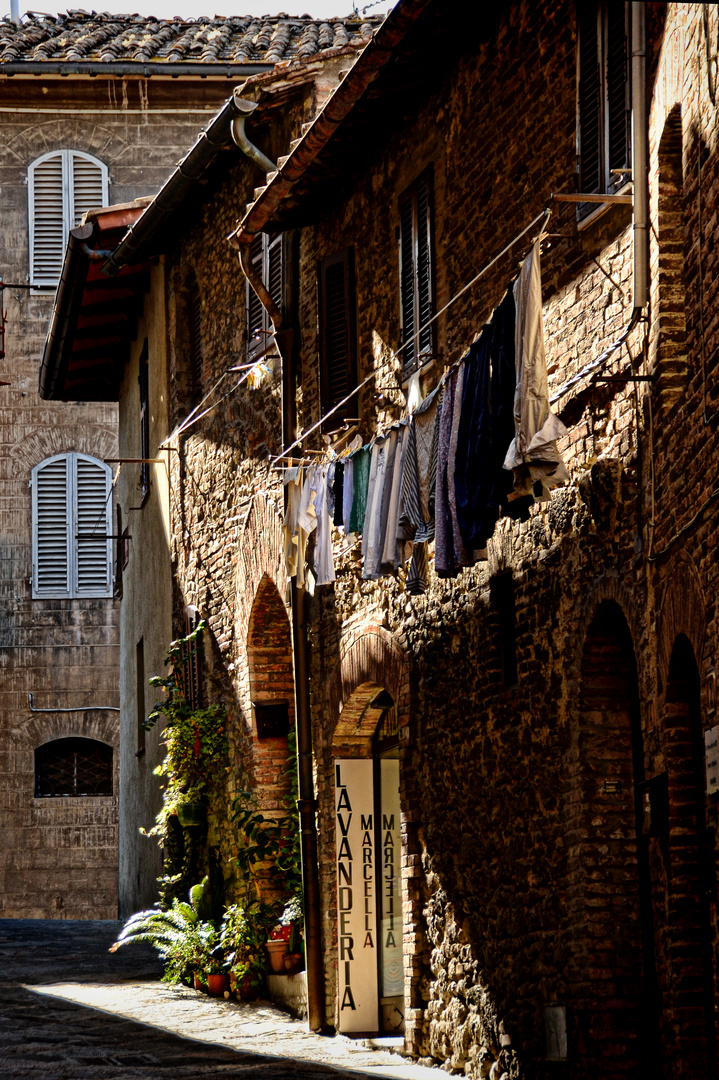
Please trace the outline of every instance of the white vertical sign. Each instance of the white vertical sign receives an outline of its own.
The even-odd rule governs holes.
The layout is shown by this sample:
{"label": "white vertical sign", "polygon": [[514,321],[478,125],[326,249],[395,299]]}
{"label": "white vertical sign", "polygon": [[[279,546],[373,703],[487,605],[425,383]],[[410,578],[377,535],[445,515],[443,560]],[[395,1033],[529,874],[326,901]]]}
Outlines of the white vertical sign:
{"label": "white vertical sign", "polygon": [[381,979],[383,997],[404,997],[403,943],[400,875],[401,845],[400,823],[399,770],[399,758],[381,758],[380,763],[380,809],[381,819],[379,823],[380,849],[380,867],[379,872],[381,921],[380,925]]}
{"label": "white vertical sign", "polygon": [[344,1033],[378,1031],[378,989],[376,879],[373,761],[366,759],[335,760],[338,933],[339,991],[339,1030]]}
{"label": "white vertical sign", "polygon": [[719,728],[715,726],[705,732],[706,776],[706,790],[708,795],[716,794],[719,790]]}

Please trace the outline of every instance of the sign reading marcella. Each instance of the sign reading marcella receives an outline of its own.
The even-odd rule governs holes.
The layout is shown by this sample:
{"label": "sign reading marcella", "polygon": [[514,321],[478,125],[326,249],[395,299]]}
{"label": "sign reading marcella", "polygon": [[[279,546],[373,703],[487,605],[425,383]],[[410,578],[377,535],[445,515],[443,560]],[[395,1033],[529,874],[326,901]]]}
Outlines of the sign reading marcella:
{"label": "sign reading marcella", "polygon": [[380,763],[380,809],[381,867],[380,871],[381,889],[380,931],[381,981],[382,998],[401,998],[404,992],[403,941],[401,910],[400,873],[400,842],[399,759],[382,759]]}
{"label": "sign reading marcella", "polygon": [[339,987],[339,1027],[341,1032],[375,1032],[378,1027],[376,868],[375,859],[373,761],[365,759],[336,760],[335,767]]}

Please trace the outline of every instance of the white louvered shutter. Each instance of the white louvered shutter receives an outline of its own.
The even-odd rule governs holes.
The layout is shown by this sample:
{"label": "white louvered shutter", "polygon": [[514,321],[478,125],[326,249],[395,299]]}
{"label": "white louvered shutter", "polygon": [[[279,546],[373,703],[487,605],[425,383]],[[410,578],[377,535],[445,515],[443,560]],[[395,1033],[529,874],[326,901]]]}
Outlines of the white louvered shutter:
{"label": "white louvered shutter", "polygon": [[59,152],[36,163],[31,169],[29,184],[30,216],[30,269],[31,283],[38,286],[55,285],[61,272],[65,240],[63,167],[63,153]]}
{"label": "white louvered shutter", "polygon": [[108,198],[108,178],[106,165],[81,151],[61,150],[41,157],[30,166],[28,177],[30,244],[30,284],[39,287],[55,287],[60,276],[68,232],[78,224],[85,211],[107,205]]}
{"label": "white louvered shutter", "polygon": [[33,567],[33,598],[110,597],[112,589],[111,565],[112,545],[109,537],[112,521],[110,468],[102,462],[86,455],[72,453],[47,459],[34,469],[32,479]]}
{"label": "white louvered shutter", "polygon": [[70,529],[68,469],[69,462],[67,455],[42,462],[33,472],[32,490],[33,532],[33,597],[66,597],[70,595],[69,552]]}
{"label": "white louvered shutter", "polygon": [[100,162],[76,152],[71,152],[69,164],[72,172],[72,179],[69,188],[72,193],[72,222],[70,227],[78,226],[82,216],[86,211],[106,205],[107,195],[106,169]]}
{"label": "white louvered shutter", "polygon": [[111,532],[110,470],[101,461],[80,455],[75,455],[75,501],[74,594],[79,597],[111,595],[111,543],[108,537]]}

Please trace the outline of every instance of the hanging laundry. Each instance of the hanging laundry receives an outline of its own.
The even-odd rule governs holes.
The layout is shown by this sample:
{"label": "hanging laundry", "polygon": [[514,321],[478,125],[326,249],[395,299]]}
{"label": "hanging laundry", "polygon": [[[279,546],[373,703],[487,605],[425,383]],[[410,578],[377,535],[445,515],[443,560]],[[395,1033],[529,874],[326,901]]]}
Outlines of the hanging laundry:
{"label": "hanging laundry", "polygon": [[516,309],[515,351],[516,383],[514,402],[514,417],[515,435],[505,457],[504,468],[514,472],[514,492],[523,495],[533,494],[538,501],[546,501],[551,489],[568,480],[568,474],[555,440],[568,433],[563,424],[550,410],[544,339],[541,288],[540,246],[539,239],[523,263],[514,290]]}
{"label": "hanging laundry", "polygon": [[410,419],[405,450],[403,456],[397,534],[399,540],[413,542],[412,559],[408,573],[406,590],[412,594],[424,593],[427,584],[428,558],[425,542],[434,537],[434,509],[438,452],[438,429],[440,417],[438,413],[442,389],[441,383],[419,405]]}
{"label": "hanging laundry", "polygon": [[463,543],[470,550],[484,548],[493,531],[496,520],[489,507],[489,495],[491,479],[491,428],[490,383],[491,326],[485,326],[478,340],[473,343],[465,359],[465,374],[455,464],[455,483],[458,520]]}
{"label": "hanging laundry", "polygon": [[388,493],[386,522],[384,526],[384,540],[381,567],[384,573],[393,573],[409,556],[405,542],[398,538],[398,523],[404,449],[406,445],[408,430],[408,421],[403,419],[398,426],[396,444],[391,479],[387,480],[386,486]]}
{"label": "hanging laundry", "polygon": [[387,473],[387,453],[389,437],[376,439],[372,447],[370,473],[368,485],[367,508],[363,529],[362,552],[364,562],[363,571],[363,579],[376,579],[379,575],[379,568],[381,557],[380,531],[381,525],[381,512]]}
{"label": "hanging laundry", "polygon": [[343,488],[343,509],[342,524],[346,535],[349,536],[351,531],[350,526],[351,513],[353,504],[353,486],[354,464],[351,458],[347,458],[344,463]]}
{"label": "hanging laundry", "polygon": [[314,590],[315,578],[307,564],[308,560],[308,549],[310,538],[317,526],[316,512],[314,507],[317,491],[313,483],[315,467],[310,467],[304,477],[297,518],[297,570],[296,575],[298,588],[306,588],[312,594]]}
{"label": "hanging laundry", "polygon": [[363,447],[352,456],[353,468],[353,482],[352,505],[349,521],[349,531],[362,534],[367,503],[367,493],[371,460],[371,452],[369,448]]}
{"label": "hanging laundry", "polygon": [[336,461],[335,466],[333,485],[334,505],[333,524],[338,527],[342,526],[344,522],[344,515],[343,511],[344,499],[344,475],[345,465],[344,461]]}
{"label": "hanging laundry", "polygon": [[286,570],[288,578],[296,576],[298,559],[298,539],[297,532],[299,511],[302,493],[302,467],[286,469],[284,476],[284,483],[287,489],[286,500],[286,506],[283,523],[283,548]]}
{"label": "hanging laundry", "polygon": [[313,566],[316,585],[325,585],[335,581],[335,572],[332,551],[332,523],[328,503],[328,494],[330,487],[328,480],[328,472],[334,466],[325,465],[315,467],[307,482],[314,496],[311,502],[311,509],[314,514],[316,529]]}
{"label": "hanging laundry", "polygon": [[443,402],[439,425],[437,470],[435,500],[435,568],[438,576],[445,578],[458,576],[461,565],[455,553],[452,516],[452,504],[455,498],[454,473],[454,454],[450,464],[450,449],[454,415],[454,406],[457,381],[463,373],[463,362],[450,373],[445,386]]}

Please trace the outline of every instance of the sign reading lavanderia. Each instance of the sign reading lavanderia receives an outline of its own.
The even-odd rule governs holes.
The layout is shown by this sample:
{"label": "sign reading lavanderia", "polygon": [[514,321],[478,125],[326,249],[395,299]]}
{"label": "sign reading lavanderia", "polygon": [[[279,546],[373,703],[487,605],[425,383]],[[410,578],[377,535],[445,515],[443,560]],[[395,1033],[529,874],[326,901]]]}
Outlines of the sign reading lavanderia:
{"label": "sign reading lavanderia", "polygon": [[373,762],[367,759],[344,759],[335,761],[338,932],[339,986],[339,1028],[341,1032],[375,1032],[378,1028],[378,971]]}

